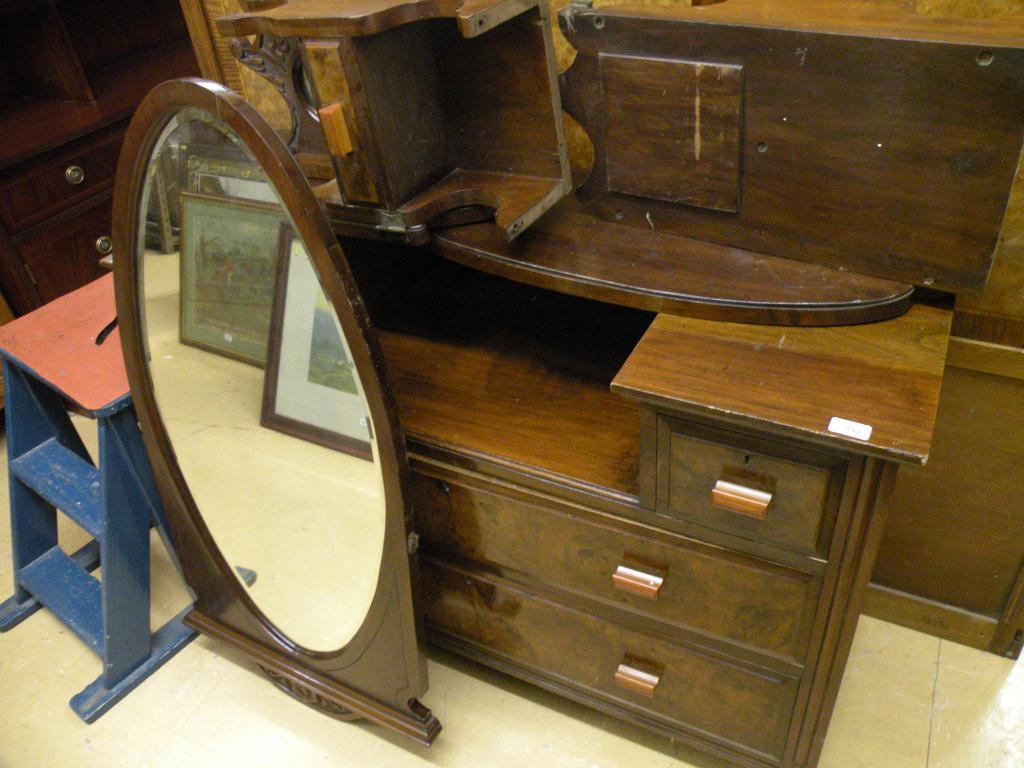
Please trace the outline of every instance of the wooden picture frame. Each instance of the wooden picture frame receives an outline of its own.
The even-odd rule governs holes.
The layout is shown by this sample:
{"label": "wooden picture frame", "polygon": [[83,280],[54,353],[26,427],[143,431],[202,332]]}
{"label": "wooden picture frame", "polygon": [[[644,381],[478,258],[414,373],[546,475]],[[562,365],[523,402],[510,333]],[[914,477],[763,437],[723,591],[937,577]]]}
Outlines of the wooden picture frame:
{"label": "wooden picture frame", "polygon": [[[181,225],[179,338],[182,343],[261,367],[265,366],[273,298],[274,278],[278,253],[276,245],[286,216],[279,205],[182,191],[180,197]],[[221,242],[215,245],[217,254],[206,254],[207,246],[201,240],[204,230],[203,215],[206,228],[220,220],[229,225],[216,228],[219,238],[232,228],[237,231],[240,224],[247,224],[246,232],[239,234],[239,244]],[[231,303],[232,316],[224,315],[225,305],[221,300],[224,290],[251,295],[244,301]],[[204,316],[201,309],[204,305],[210,308],[218,307],[222,314],[216,317]],[[227,281],[236,280],[235,285],[223,285],[220,272],[227,273]],[[203,292],[216,294],[216,300],[205,302]],[[245,259],[235,259],[232,254],[237,251],[245,254]],[[254,278],[245,284],[247,272]],[[248,220],[239,218],[240,214],[248,216]]]}
{"label": "wooden picture frame", "polygon": [[292,228],[286,224],[281,227],[260,425],[367,460],[373,460],[369,436],[370,424],[358,376],[338,320],[317,279],[305,247]]}
{"label": "wooden picture frame", "polygon": [[186,162],[187,190],[192,193],[210,195],[277,204],[277,200],[265,174],[254,170],[251,163],[238,160],[191,155]]}

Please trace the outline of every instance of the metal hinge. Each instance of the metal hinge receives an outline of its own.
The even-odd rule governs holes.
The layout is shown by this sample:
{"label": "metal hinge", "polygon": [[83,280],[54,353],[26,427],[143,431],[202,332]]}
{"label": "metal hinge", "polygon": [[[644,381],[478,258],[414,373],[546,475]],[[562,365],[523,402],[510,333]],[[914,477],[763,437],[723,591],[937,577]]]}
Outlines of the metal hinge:
{"label": "metal hinge", "polygon": [[378,215],[378,220],[377,229],[387,232],[394,233],[403,233],[407,231],[407,227],[404,219],[402,215],[391,213],[384,211],[380,211]]}
{"label": "metal hinge", "polygon": [[420,538],[417,532],[412,532],[408,534],[407,543],[407,548],[410,555],[414,554],[419,550]]}

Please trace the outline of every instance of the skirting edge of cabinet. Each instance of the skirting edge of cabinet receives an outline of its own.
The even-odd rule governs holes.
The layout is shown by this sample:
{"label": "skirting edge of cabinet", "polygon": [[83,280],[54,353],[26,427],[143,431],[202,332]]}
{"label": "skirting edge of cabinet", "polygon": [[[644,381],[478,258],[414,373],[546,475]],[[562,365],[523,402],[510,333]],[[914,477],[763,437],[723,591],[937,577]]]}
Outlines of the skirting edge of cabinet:
{"label": "skirting edge of cabinet", "polygon": [[866,594],[862,611],[866,615],[944,639],[984,651],[1000,652],[991,647],[998,625],[995,619],[909,593],[889,588],[879,584],[871,583]]}
{"label": "skirting edge of cabinet", "polygon": [[1024,379],[1024,349],[1008,345],[954,336],[950,338],[947,365],[974,371],[1016,379]]}

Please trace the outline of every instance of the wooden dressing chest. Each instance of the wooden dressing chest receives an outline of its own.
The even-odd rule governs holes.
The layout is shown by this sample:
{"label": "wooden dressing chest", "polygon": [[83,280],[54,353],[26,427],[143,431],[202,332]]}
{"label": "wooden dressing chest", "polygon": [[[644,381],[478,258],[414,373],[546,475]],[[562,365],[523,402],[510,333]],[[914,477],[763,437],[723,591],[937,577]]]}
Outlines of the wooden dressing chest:
{"label": "wooden dressing chest", "polygon": [[[346,243],[370,302],[412,453],[412,496],[419,544],[422,606],[431,641],[525,680],[746,765],[813,766],[820,751],[885,519],[886,503],[899,464],[925,460],[935,418],[951,317],[950,310],[918,304],[896,320],[844,328],[783,328],[732,324],[637,312],[519,286],[413,253],[383,253]],[[833,416],[871,426],[866,440],[828,430]],[[471,329],[455,320],[474,316]]]}
{"label": "wooden dressing chest", "polygon": [[[308,74],[304,87],[271,76],[295,117],[290,147],[347,260],[383,359],[379,372],[393,396],[410,461],[408,529],[417,610],[432,642],[585,704],[746,766],[808,768],[818,763],[900,464],[922,465],[931,449],[953,315],[951,295],[984,288],[1024,130],[1023,46],[987,21],[952,27],[901,6],[875,25],[882,2],[813,4],[815,13],[779,0],[777,28],[748,0],[680,8],[664,14],[575,2],[559,15],[560,30],[576,49],[575,63],[555,79],[547,9],[503,0],[460,4],[374,1],[343,7],[320,0],[250,3],[216,23],[246,66]],[[430,82],[410,89],[441,115],[432,142],[389,89],[359,95],[375,69],[356,52],[400,50],[404,34],[419,40],[407,72]],[[525,13],[536,40],[533,79],[509,66],[451,67],[454,19],[466,40],[498,44],[494,29]],[[352,193],[344,181],[361,167],[381,190],[411,157],[398,150],[424,141],[445,160],[392,200]],[[590,138],[591,164],[577,169],[569,190],[560,105]],[[532,177],[545,191],[514,224],[502,213]],[[465,85],[479,76],[496,99],[468,110]],[[525,144],[513,159],[495,126],[508,126]],[[539,181],[524,158],[552,167]],[[338,701],[372,720],[380,712]],[[437,735],[433,723],[417,737],[427,743]],[[386,129],[390,151],[374,151]],[[1001,115],[971,122],[958,115]]]}

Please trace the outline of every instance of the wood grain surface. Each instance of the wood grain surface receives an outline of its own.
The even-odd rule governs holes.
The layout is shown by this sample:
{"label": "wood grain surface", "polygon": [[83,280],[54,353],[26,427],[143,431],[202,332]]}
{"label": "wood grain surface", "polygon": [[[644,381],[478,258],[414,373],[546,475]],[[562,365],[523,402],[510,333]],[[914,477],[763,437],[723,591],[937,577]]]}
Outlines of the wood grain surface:
{"label": "wood grain surface", "polygon": [[1024,44],[1024,7],[1013,0],[734,0],[708,5],[673,3],[670,8],[657,8],[661,3],[639,0],[598,0],[597,7],[604,8],[612,7],[643,11],[711,24],[724,24],[796,30],[815,30],[831,34],[856,35],[951,43],[1019,47]]}
{"label": "wood grain surface", "polygon": [[[415,318],[419,327],[399,327],[394,318],[377,327],[404,428],[409,437],[490,457],[635,495],[637,488],[638,410],[635,404],[610,392],[607,385],[651,316],[622,309],[589,326],[586,321],[597,319],[589,306],[566,306],[559,316],[542,310],[551,300],[533,291],[507,292],[507,299],[488,293],[475,301],[478,311],[474,314],[449,294],[427,293],[435,312]],[[594,333],[602,336],[605,347],[587,352],[581,348]],[[528,313],[513,319],[508,313],[514,303],[521,303]],[[475,317],[474,322],[452,325],[460,318]]]}
{"label": "wood grain surface", "polygon": [[742,67],[683,61],[651,60],[631,56],[601,55],[600,68],[604,98],[607,190],[734,213],[738,209],[741,147]]}
{"label": "wood grain surface", "polygon": [[[769,764],[778,763],[782,757],[799,681],[712,653],[703,648],[669,642],[656,636],[634,631],[600,617],[572,609],[525,589],[474,570],[466,570],[442,561],[426,559],[423,567],[426,622],[511,661],[557,677],[578,689],[616,705],[619,710],[639,712],[690,735]],[[653,697],[620,689],[614,682],[614,674],[627,655],[664,670]]]}
{"label": "wood grain surface", "polygon": [[[425,552],[448,559],[467,559],[496,570],[506,578],[528,584],[547,584],[617,609],[634,622],[637,615],[671,626],[670,632],[724,640],[731,652],[757,659],[759,654],[774,657],[776,667],[793,672],[803,667],[822,579],[663,531],[542,496],[511,490],[508,485],[445,473],[442,478],[416,474],[413,485],[414,506]],[[635,571],[660,574],[661,584],[653,598],[617,589],[615,577],[624,567]]]}
{"label": "wood grain surface", "polygon": [[[727,3],[657,15],[631,9],[581,10],[561,17],[562,29],[579,52],[563,80],[563,103],[595,142],[595,167],[579,192],[600,215],[639,227],[651,225],[691,237],[959,292],[979,292],[984,288],[1018,162],[1024,130],[1024,86],[1016,74],[1024,62],[1022,47],[987,50],[978,46],[835,34],[814,28],[795,30],[708,22],[712,14],[731,5]],[[610,55],[661,61],[743,66],[743,93],[740,197],[736,215],[726,215],[663,201],[608,192],[609,112],[602,89],[601,62]],[[663,120],[657,100],[633,112],[637,124]],[[677,162],[671,152],[664,152],[663,163]],[[696,109],[690,108],[684,122],[695,120]]]}
{"label": "wood grain surface", "polygon": [[537,0],[437,0],[356,0],[344,3],[333,0],[287,0],[279,5],[250,14],[228,15],[216,22],[224,35],[239,36],[267,33],[283,36],[317,38],[373,35],[401,25],[432,18],[454,18],[463,36],[470,37],[484,33],[514,16],[537,5]]}
{"label": "wood grain surface", "polygon": [[485,223],[435,231],[431,248],[449,259],[504,277],[537,286],[642,309],[741,322],[786,325],[834,325],[872,321],[896,316],[908,308],[913,287],[901,283],[682,237],[647,226],[631,227],[587,213],[576,199],[568,197],[511,244],[491,224]]}
{"label": "wood grain surface", "polygon": [[[616,392],[661,406],[838,445],[853,451],[922,464],[930,452],[952,313],[948,310],[918,304],[901,317],[886,322],[829,329],[792,329],[705,321],[662,314],[658,316],[612,383]],[[828,430],[833,416],[871,426],[870,438],[859,440]]]}

